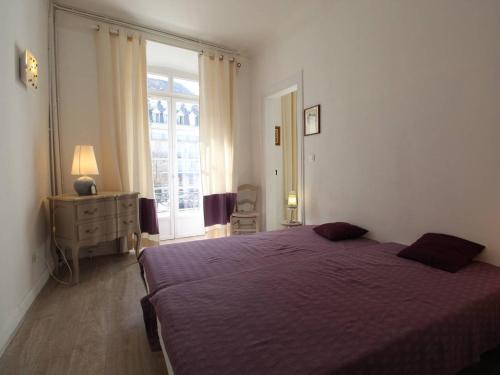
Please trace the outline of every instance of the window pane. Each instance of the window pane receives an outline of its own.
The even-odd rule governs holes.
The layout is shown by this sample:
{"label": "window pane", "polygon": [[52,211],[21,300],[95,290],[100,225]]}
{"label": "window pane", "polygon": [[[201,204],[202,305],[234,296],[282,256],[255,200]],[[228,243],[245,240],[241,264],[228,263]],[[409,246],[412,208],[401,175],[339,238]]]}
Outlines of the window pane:
{"label": "window pane", "polygon": [[199,108],[198,104],[193,103],[189,103],[177,102],[176,105],[176,125],[186,126],[190,126],[199,127]]}
{"label": "window pane", "polygon": [[169,147],[168,136],[168,131],[161,129],[151,129],[150,134],[150,141],[152,158],[168,158],[168,151]]}
{"label": "window pane", "polygon": [[167,158],[162,159],[152,158],[153,179],[153,183],[156,201],[157,205],[157,212],[164,212],[169,211],[169,202],[170,198],[168,186],[169,186],[169,164]]}
{"label": "window pane", "polygon": [[199,107],[197,103],[181,102],[176,102],[175,108],[176,112],[176,154],[178,193],[178,206],[179,210],[200,209],[201,189],[200,166],[199,137]]}
{"label": "window pane", "polygon": [[173,89],[174,93],[182,94],[199,96],[199,82],[197,81],[178,78],[174,78],[174,85]]}
{"label": "window pane", "polygon": [[194,209],[198,209],[200,206],[200,194],[199,189],[195,188],[191,188],[185,189],[183,188],[179,188],[179,210]]}
{"label": "window pane", "polygon": [[155,192],[155,197],[157,208],[157,213],[162,213],[169,212],[170,210],[170,199],[168,189],[168,187],[156,187],[154,188]]}
{"label": "window pane", "polygon": [[168,92],[169,88],[169,81],[168,77],[152,74],[148,74],[147,79],[147,86],[148,90],[151,90],[163,92]]}
{"label": "window pane", "polygon": [[169,175],[169,143],[168,138],[169,134],[168,129],[168,100],[160,99],[153,97],[148,97],[148,112],[150,127],[150,140],[153,175],[153,184],[158,213],[168,212],[170,208]]}
{"label": "window pane", "polygon": [[167,125],[168,121],[168,101],[149,97],[148,100],[148,113],[150,125],[157,124],[162,124]]}

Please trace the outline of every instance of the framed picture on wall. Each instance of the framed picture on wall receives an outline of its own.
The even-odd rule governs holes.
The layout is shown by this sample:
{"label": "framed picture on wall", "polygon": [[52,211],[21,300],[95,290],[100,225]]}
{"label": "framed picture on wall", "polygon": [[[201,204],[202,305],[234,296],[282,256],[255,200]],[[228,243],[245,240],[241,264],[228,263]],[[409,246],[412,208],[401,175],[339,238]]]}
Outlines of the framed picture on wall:
{"label": "framed picture on wall", "polygon": [[320,104],[312,107],[306,108],[304,111],[304,135],[306,136],[320,133]]}

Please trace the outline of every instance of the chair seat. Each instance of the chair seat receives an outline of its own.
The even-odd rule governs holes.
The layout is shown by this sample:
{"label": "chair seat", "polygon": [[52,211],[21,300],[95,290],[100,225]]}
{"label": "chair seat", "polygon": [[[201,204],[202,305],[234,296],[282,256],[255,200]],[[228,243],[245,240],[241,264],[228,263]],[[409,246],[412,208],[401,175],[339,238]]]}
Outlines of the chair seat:
{"label": "chair seat", "polygon": [[254,211],[255,212],[235,212],[230,216],[237,218],[248,218],[255,217],[259,216],[259,213]]}

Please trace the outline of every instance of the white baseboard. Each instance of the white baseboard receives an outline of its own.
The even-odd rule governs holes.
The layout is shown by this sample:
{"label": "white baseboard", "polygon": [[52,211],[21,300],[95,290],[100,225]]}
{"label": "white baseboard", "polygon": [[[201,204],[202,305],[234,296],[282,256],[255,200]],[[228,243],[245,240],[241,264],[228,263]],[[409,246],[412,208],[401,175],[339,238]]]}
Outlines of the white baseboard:
{"label": "white baseboard", "polygon": [[34,286],[25,296],[20,304],[12,311],[7,319],[0,328],[0,356],[2,356],[5,350],[16,334],[19,327],[24,319],[26,313],[37,296],[46,283],[49,277],[49,270],[46,268]]}

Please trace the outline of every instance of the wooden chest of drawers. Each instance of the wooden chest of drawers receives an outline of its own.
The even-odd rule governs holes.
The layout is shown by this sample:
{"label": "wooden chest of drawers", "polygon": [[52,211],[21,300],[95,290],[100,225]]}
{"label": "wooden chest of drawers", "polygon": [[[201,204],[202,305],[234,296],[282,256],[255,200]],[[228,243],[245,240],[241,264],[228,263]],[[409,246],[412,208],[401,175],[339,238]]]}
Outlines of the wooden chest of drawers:
{"label": "wooden chest of drawers", "polygon": [[73,279],[75,283],[79,283],[79,270],[78,261],[80,248],[83,247],[96,245],[102,242],[117,239],[124,241],[129,234],[135,234],[137,240],[135,244],[136,256],[139,254],[141,235],[138,210],[138,193],[122,193],[108,192],[93,196],[62,195],[49,198],[51,217],[51,235],[53,247],[58,246],[62,249],[72,249]]}

